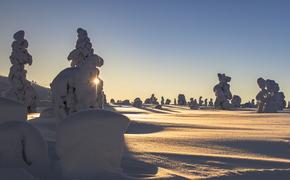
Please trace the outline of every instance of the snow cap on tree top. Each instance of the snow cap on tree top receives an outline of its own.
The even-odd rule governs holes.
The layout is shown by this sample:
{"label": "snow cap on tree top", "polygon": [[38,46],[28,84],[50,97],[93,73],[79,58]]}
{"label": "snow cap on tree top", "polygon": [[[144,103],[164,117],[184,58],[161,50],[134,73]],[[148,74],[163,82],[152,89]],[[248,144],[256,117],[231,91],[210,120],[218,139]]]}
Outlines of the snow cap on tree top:
{"label": "snow cap on tree top", "polygon": [[17,32],[13,35],[13,38],[17,41],[23,40],[25,35],[25,32],[22,30],[21,30]]}

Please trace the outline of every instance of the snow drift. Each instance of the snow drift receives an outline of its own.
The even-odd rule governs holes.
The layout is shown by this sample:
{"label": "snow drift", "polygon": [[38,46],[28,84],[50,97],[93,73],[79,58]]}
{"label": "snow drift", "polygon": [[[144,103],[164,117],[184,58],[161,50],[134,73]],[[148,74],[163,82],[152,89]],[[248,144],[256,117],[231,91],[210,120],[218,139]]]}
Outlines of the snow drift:
{"label": "snow drift", "polygon": [[104,172],[111,173],[121,173],[121,160],[123,151],[124,139],[124,134],[129,122],[128,118],[120,114],[114,112],[103,110],[86,110],[73,114],[65,119],[60,123],[57,131],[56,144],[56,151],[60,159],[63,175],[66,178],[92,178],[104,173]]}
{"label": "snow drift", "polygon": [[47,145],[39,131],[37,129],[27,122],[8,122],[0,124],[0,168],[22,168],[34,176],[41,179],[45,179],[49,170],[49,160],[48,156]]}
{"label": "snow drift", "polygon": [[24,169],[16,168],[1,168],[0,171],[0,175],[1,179],[4,178],[6,179],[4,180],[40,180],[34,177],[30,174]]}
{"label": "snow drift", "polygon": [[55,117],[55,113],[53,108],[50,107],[45,109],[40,113],[40,117],[43,118],[50,118]]}
{"label": "snow drift", "polygon": [[26,107],[22,104],[13,100],[12,100],[5,98],[0,97],[0,124],[2,123],[14,121],[26,121],[27,117],[27,111]]}

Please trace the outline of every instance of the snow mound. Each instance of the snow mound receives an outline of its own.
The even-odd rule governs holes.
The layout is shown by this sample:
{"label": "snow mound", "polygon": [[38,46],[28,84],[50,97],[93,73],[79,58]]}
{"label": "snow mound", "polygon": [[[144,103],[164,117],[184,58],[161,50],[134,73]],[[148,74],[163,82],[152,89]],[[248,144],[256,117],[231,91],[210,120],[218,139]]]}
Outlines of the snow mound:
{"label": "snow mound", "polygon": [[41,179],[45,179],[47,177],[47,173],[49,169],[49,161],[48,154],[47,145],[39,131],[37,129],[27,122],[7,122],[0,125],[0,168],[22,168],[34,176]]}
{"label": "snow mound", "polygon": [[0,175],[1,179],[4,178],[8,180],[36,180],[38,179],[34,177],[30,174],[24,169],[16,168],[15,169],[9,168],[1,168],[0,171]]}
{"label": "snow mound", "polygon": [[6,98],[0,97],[0,124],[2,123],[14,121],[26,121],[27,117],[27,108],[22,104],[13,100],[8,99]]}
{"label": "snow mound", "polygon": [[62,167],[63,176],[67,178],[93,178],[105,172],[114,173],[121,173],[121,161],[124,143],[124,135],[129,123],[129,119],[121,114],[104,110],[86,110],[73,114],[65,119],[60,123],[57,131],[56,144],[56,151],[60,159],[60,163]]}
{"label": "snow mound", "polygon": [[53,108],[48,108],[44,109],[40,114],[40,117],[43,118],[48,118],[55,117],[55,113]]}

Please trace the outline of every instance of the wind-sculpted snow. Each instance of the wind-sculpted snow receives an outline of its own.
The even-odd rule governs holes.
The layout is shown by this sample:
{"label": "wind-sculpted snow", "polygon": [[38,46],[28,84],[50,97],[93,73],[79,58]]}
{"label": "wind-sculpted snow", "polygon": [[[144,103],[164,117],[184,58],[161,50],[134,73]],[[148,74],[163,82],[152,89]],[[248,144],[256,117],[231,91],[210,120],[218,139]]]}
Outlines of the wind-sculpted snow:
{"label": "wind-sculpted snow", "polygon": [[129,122],[128,118],[120,114],[114,112],[103,110],[88,110],[76,113],[68,117],[59,124],[56,139],[56,151],[60,160],[63,176],[69,178],[94,178],[103,173],[122,173],[121,164],[124,142],[124,134]]}
{"label": "wind-sculpted snow", "polygon": [[251,178],[260,177],[264,179],[270,179],[274,177],[281,179],[290,178],[290,114],[286,113],[280,114],[257,114],[253,111],[226,111],[198,110],[194,111],[177,106],[164,106],[163,113],[154,113],[150,111],[142,111],[132,108],[116,108],[119,112],[124,112],[132,121],[125,138],[128,149],[127,155],[133,156],[136,160],[141,161],[156,167],[164,169],[173,177],[182,177],[191,179],[200,178],[215,178],[242,179],[247,177]]}
{"label": "wind-sculpted snow", "polygon": [[[33,176],[41,179],[45,179],[49,176],[48,172],[50,171],[49,160],[48,156],[47,145],[39,131],[34,127],[27,122],[7,122],[0,125],[0,168],[6,168],[15,169],[20,168],[24,169],[28,172]],[[0,177],[0,179],[5,178],[6,177]]]}
{"label": "wind-sculpted snow", "polygon": [[[167,179],[197,179],[201,178],[218,179],[274,179],[289,179],[290,175],[290,115],[287,111],[277,114],[259,114],[254,111],[223,111],[210,109],[192,110],[186,106],[165,105],[160,109],[155,109],[153,105],[144,104],[141,109],[130,106],[115,106],[109,107],[130,118],[130,124],[125,135],[125,151],[120,155],[120,141],[120,136],[114,139],[116,134],[120,134],[118,130],[121,125],[116,121],[110,120],[111,115],[96,118],[101,122],[91,120],[95,115],[77,113],[62,122],[56,134],[55,118],[44,116],[29,121],[40,130],[48,142],[49,157],[53,164],[52,179],[57,180],[70,179],[72,178],[62,178],[61,173],[67,177],[86,176],[95,177],[90,179],[128,179],[132,178]],[[108,168],[112,159],[117,158],[118,165],[122,155],[121,165]],[[112,147],[113,151],[103,148],[114,142],[119,142]],[[119,156],[108,157],[107,154],[119,154]],[[119,173],[121,168],[124,173]],[[115,169],[118,173],[112,173]],[[82,180],[88,178],[76,178]]]}

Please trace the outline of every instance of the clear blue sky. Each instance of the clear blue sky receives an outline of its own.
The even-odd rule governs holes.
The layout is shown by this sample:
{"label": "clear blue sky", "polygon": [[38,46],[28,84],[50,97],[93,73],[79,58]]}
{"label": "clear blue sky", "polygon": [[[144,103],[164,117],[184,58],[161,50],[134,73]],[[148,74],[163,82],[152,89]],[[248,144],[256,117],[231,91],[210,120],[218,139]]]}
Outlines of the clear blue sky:
{"label": "clear blue sky", "polygon": [[213,97],[212,87],[217,81],[216,73],[224,72],[232,77],[231,88],[233,93],[241,96],[244,102],[254,98],[258,91],[256,80],[260,76],[276,80],[289,100],[290,96],[290,1],[284,0],[199,0],[143,0],[128,1],[122,0],[87,1],[83,0],[59,1],[20,1],[8,0],[0,2],[0,75],[7,75],[10,67],[9,56],[11,52],[12,34],[18,30],[22,29],[26,31],[26,37],[29,42],[29,52],[33,55],[34,61],[32,66],[28,68],[28,78],[46,86],[50,83],[57,73],[70,65],[66,58],[69,52],[74,48],[77,37],[76,30],[79,26],[87,29],[95,50],[105,60],[105,64],[101,69],[101,76],[105,82],[105,92],[109,98],[121,99],[139,97],[144,98],[155,92],[158,98],[162,95],[171,98],[176,97],[178,93],[185,93],[187,97],[197,97],[201,95],[205,97]]}

